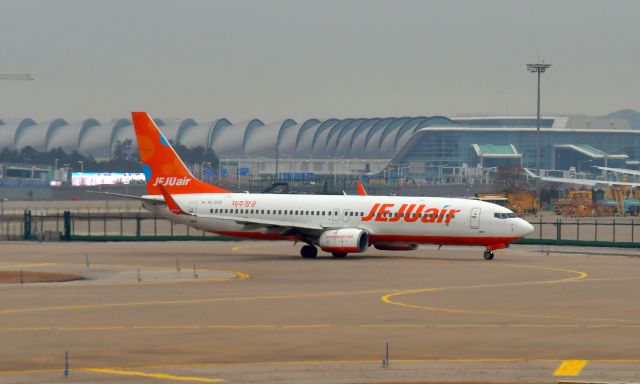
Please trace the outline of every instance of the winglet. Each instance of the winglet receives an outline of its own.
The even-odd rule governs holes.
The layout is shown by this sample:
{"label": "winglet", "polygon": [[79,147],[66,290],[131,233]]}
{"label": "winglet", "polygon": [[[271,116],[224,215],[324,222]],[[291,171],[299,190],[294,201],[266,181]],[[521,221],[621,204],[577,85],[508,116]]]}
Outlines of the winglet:
{"label": "winglet", "polygon": [[169,210],[173,213],[179,215],[187,215],[187,213],[182,210],[175,200],[167,190],[165,186],[161,184],[157,186],[160,190],[163,196]]}
{"label": "winglet", "polygon": [[358,193],[358,195],[362,196],[366,196],[367,194],[367,193],[360,181],[356,182]]}

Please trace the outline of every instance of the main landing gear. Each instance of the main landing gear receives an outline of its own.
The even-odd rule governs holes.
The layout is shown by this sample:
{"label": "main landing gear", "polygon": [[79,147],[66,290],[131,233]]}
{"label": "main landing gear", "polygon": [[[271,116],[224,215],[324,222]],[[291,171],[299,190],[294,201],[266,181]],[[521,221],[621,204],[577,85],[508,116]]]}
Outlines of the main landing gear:
{"label": "main landing gear", "polygon": [[[310,259],[318,257],[317,256],[318,252],[317,248],[313,245],[308,244],[308,245],[303,246],[300,251],[301,256],[304,258]],[[332,256],[335,258],[344,258],[347,256],[347,252],[332,252]]]}
{"label": "main landing gear", "polygon": [[317,256],[318,251],[316,247],[312,245],[306,245],[302,247],[300,252],[302,257],[305,258],[316,258]]}
{"label": "main landing gear", "polygon": [[494,258],[494,254],[493,252],[489,250],[485,250],[484,253],[484,259],[487,260],[492,260]]}

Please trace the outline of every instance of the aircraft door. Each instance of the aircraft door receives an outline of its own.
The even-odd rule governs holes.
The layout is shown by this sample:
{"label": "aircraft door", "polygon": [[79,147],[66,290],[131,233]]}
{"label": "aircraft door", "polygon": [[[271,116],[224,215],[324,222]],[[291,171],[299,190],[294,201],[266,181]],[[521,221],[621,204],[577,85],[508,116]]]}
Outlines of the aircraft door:
{"label": "aircraft door", "polygon": [[189,213],[195,215],[197,212],[197,201],[191,201],[189,204]]}
{"label": "aircraft door", "polygon": [[340,210],[338,209],[333,209],[332,211],[331,220],[335,222],[340,221]]}
{"label": "aircraft door", "polygon": [[343,211],[342,220],[346,222],[350,221],[350,218],[351,210],[348,209],[344,209]]}
{"label": "aircraft door", "polygon": [[479,229],[481,208],[473,208],[471,209],[470,220],[470,227],[473,229]]}

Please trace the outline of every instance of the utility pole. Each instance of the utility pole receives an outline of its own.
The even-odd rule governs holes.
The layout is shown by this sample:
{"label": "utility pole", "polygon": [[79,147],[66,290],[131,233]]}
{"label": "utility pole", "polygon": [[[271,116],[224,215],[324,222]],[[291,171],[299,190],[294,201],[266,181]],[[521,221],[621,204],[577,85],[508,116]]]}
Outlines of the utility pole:
{"label": "utility pole", "polygon": [[536,174],[540,176],[540,102],[541,98],[540,93],[540,84],[541,74],[545,72],[552,64],[537,63],[539,64],[527,64],[526,66],[528,71],[537,74],[537,109],[536,132]]}

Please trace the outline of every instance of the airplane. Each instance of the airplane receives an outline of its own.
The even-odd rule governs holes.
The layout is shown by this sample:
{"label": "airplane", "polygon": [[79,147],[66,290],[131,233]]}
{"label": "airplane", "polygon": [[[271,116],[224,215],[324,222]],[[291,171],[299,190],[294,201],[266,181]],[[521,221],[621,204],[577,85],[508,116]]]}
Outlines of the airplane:
{"label": "airplane", "polygon": [[403,251],[416,250],[420,244],[483,246],[485,260],[493,260],[495,250],[507,248],[509,244],[533,232],[534,227],[505,207],[481,201],[455,198],[425,197],[371,196],[359,184],[358,195],[297,195],[234,193],[214,185],[203,183],[192,175],[148,114],[144,112],[133,112],[132,117],[148,194],[141,197],[125,195],[118,196],[138,199],[146,209],[158,216],[208,232],[243,239],[270,240],[284,240],[304,243],[300,251],[302,258],[316,258],[319,248],[337,258],[344,258],[349,253],[363,253],[371,246],[380,250]]}
{"label": "airplane", "polygon": [[614,168],[598,166],[594,166],[594,168],[598,168],[598,169],[612,172],[616,173],[627,174],[636,176],[640,176],[640,171],[621,168]]}
{"label": "airplane", "polygon": [[[581,185],[585,186],[594,187],[598,185],[607,186],[619,186],[640,187],[640,183],[629,182],[611,181],[589,179],[567,178],[555,177],[541,176],[537,175],[533,172],[527,168],[523,168],[527,176],[536,179],[547,182],[566,184]],[[613,168],[597,167],[596,168],[608,170],[613,170]]]}

